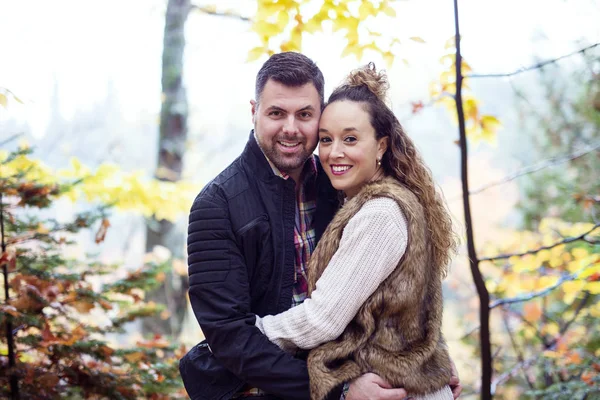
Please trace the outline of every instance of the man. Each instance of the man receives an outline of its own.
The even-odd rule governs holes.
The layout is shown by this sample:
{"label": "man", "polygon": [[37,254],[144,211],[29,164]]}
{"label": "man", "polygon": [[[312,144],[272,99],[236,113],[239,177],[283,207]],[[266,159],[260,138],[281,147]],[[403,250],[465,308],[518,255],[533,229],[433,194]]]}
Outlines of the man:
{"label": "man", "polygon": [[[251,101],[254,130],[242,155],[205,187],[195,200],[191,210],[188,235],[189,293],[192,306],[206,339],[194,348],[181,360],[180,371],[189,395],[194,399],[259,398],[265,400],[281,398],[302,400],[309,399],[309,383],[306,363],[301,355],[288,354],[272,343],[254,325],[256,315],[278,314],[303,301],[307,290],[305,269],[311,252],[339,205],[336,191],[332,187],[313,153],[317,145],[319,118],[324,105],[324,80],[321,71],[310,59],[298,53],[283,53],[272,56],[260,69],[256,82],[256,101]],[[392,389],[377,375],[367,374],[348,384],[347,400],[372,399],[402,399],[407,395],[403,389]],[[340,399],[341,389],[331,397]]]}

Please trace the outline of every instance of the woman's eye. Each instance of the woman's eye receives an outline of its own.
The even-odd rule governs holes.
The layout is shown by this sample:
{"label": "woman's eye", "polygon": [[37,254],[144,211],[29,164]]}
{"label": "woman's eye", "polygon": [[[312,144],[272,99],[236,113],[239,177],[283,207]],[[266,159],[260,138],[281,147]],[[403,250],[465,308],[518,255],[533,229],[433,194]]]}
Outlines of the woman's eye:
{"label": "woman's eye", "polygon": [[357,139],[355,137],[349,136],[351,137],[347,137],[343,140],[346,142],[355,142]]}
{"label": "woman's eye", "polygon": [[322,137],[324,138],[320,138],[320,142],[323,143],[327,143],[331,142],[331,139],[327,137]]}

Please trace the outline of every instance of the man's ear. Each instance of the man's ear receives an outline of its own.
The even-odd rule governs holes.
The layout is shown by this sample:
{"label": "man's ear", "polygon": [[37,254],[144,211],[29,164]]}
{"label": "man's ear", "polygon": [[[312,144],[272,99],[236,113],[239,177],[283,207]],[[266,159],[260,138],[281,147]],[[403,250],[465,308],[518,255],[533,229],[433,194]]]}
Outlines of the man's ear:
{"label": "man's ear", "polygon": [[254,100],[250,100],[251,107],[252,119],[253,124],[255,124],[255,115],[258,107],[258,103]]}

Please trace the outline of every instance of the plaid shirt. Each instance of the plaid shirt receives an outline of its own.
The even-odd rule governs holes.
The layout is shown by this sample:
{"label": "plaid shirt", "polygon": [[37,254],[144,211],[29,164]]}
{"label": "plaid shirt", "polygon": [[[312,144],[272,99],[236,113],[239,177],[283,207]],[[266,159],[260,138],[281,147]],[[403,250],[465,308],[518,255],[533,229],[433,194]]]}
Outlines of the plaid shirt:
{"label": "plaid shirt", "polygon": [[[293,290],[292,307],[296,306],[302,303],[307,297],[308,287],[306,269],[310,257],[316,245],[316,234],[313,225],[313,219],[316,208],[316,176],[317,170],[315,157],[311,156],[304,166],[301,176],[301,180],[302,184],[296,194],[295,225],[294,232],[295,254],[295,282]],[[251,388],[245,387],[243,391],[234,396],[234,398],[241,398],[250,396],[265,395],[264,392],[257,388]],[[289,175],[282,172],[267,158],[274,174],[286,180],[289,179]]]}

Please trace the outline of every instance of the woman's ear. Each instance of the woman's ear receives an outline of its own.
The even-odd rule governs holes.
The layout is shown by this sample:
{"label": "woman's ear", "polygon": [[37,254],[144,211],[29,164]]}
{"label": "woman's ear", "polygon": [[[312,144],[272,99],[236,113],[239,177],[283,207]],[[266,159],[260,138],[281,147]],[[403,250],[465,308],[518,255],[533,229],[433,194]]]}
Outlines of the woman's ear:
{"label": "woman's ear", "polygon": [[381,159],[388,148],[388,145],[389,137],[384,137],[378,140],[378,146],[377,155],[378,159]]}

